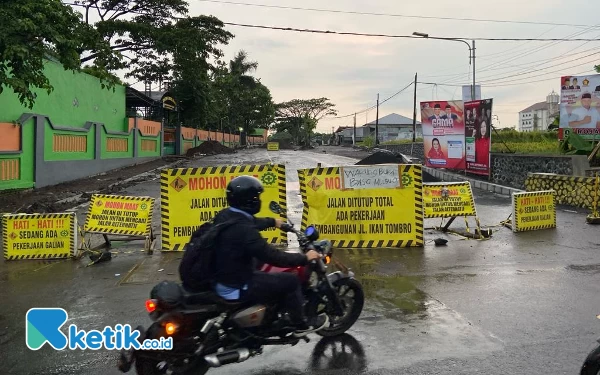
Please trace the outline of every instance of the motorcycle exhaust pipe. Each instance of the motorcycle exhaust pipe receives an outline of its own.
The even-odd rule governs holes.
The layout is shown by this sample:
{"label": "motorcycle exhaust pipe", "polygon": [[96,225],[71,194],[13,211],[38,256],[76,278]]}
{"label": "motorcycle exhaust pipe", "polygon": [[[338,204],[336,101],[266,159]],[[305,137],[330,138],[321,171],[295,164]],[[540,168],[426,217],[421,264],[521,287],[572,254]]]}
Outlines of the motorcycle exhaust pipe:
{"label": "motorcycle exhaust pipe", "polygon": [[210,367],[220,367],[227,364],[243,362],[250,358],[250,351],[246,348],[234,349],[236,350],[226,351],[221,353],[208,355],[204,357],[205,361],[207,362]]}

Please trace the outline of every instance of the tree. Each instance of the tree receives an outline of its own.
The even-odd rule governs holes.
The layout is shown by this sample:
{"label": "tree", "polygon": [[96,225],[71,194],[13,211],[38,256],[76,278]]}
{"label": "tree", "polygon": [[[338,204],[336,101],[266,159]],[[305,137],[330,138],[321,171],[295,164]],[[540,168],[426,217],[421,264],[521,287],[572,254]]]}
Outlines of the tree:
{"label": "tree", "polygon": [[[109,72],[128,67],[127,78],[134,78],[139,81],[160,82],[179,78],[174,71],[182,68],[182,63],[188,67],[191,61],[203,62],[201,68],[205,68],[209,59],[222,57],[222,52],[216,45],[227,43],[234,36],[223,29],[223,23],[215,17],[204,16],[188,17],[188,3],[183,0],[75,0],[76,4],[82,7],[86,24],[93,27],[89,34],[90,40],[96,40],[95,44],[80,50],[82,63],[91,63],[98,68],[98,72]],[[104,74],[101,78],[110,79],[110,75]],[[175,61],[179,56],[180,62]]]}
{"label": "tree", "polygon": [[310,138],[319,121],[326,116],[335,116],[338,112],[334,109],[335,104],[331,103],[328,98],[323,98],[310,99],[306,100],[300,99],[294,99],[290,101],[277,104],[276,109],[276,124],[272,127],[278,131],[286,130],[293,136],[298,144],[303,140],[308,144],[310,143]]}
{"label": "tree", "polygon": [[34,105],[36,94],[32,91],[36,88],[52,92],[53,87],[44,73],[44,66],[48,58],[55,60],[60,63],[68,70],[77,70],[80,66],[78,50],[88,42],[85,36],[88,31],[81,22],[80,16],[69,7],[64,5],[58,0],[23,0],[19,1],[3,1],[0,10],[0,73],[0,94],[5,86],[13,90],[18,96],[21,103],[31,109]]}

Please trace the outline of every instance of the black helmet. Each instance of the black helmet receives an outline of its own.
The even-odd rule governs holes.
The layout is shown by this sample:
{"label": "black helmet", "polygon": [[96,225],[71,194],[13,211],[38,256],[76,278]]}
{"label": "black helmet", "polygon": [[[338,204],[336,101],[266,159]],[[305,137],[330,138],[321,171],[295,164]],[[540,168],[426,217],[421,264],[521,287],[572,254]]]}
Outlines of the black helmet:
{"label": "black helmet", "polygon": [[228,204],[232,207],[239,209],[249,214],[254,215],[260,211],[261,205],[260,194],[263,193],[264,189],[260,181],[254,177],[250,176],[240,176],[231,180],[226,189],[227,198]]}

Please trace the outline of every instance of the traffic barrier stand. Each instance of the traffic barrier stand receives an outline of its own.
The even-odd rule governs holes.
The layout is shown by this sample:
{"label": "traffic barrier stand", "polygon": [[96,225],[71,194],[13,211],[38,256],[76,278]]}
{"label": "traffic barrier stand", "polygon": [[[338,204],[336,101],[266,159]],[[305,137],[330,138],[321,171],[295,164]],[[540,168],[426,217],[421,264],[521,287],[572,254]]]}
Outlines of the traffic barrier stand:
{"label": "traffic barrier stand", "polygon": [[[490,238],[493,232],[491,229],[482,229],[476,210],[475,204],[470,182],[464,182],[430,183],[423,183],[424,214],[425,218],[442,218],[440,226],[426,229],[432,229],[447,233],[452,233],[466,238],[479,239],[481,240]],[[449,228],[457,217],[464,217],[465,221],[466,230],[465,232],[454,230]],[[475,229],[472,234],[468,220],[471,216],[475,217]],[[449,218],[448,222],[444,226],[444,219]]]}
{"label": "traffic barrier stand", "polygon": [[112,241],[123,241],[144,240],[144,249],[148,254],[152,254],[156,238],[152,228],[152,220],[155,198],[145,197],[113,195],[93,194],[90,203],[83,231],[83,237],[87,234],[102,234],[105,243],[90,249],[90,242],[85,243],[85,238],[82,239],[82,248],[91,253],[90,258],[94,262],[110,260],[110,251],[99,253],[96,251],[102,248],[109,250],[112,246],[111,239],[107,235],[113,235]]}
{"label": "traffic barrier stand", "polygon": [[[272,201],[276,202],[286,211],[287,203],[285,165],[271,163],[262,165],[222,166],[195,168],[166,169],[162,171],[160,179],[161,189],[161,207],[162,251],[183,251],[191,236],[200,225],[213,219],[220,210],[228,207],[225,190],[227,185],[233,178],[244,175],[250,175],[259,179],[264,187],[264,192],[261,196],[262,201],[268,203],[262,205],[261,210],[256,217],[285,218],[270,211],[268,202]],[[270,228],[262,231],[263,237],[271,244],[287,244],[287,233],[275,228]]]}
{"label": "traffic barrier stand", "polygon": [[423,228],[422,166],[418,165],[390,164],[359,165],[340,167],[321,167],[298,170],[301,196],[303,201],[302,228],[314,225],[321,235],[331,240],[332,246],[340,248],[389,248],[420,247],[424,245]]}
{"label": "traffic barrier stand", "polygon": [[600,178],[597,172],[596,175],[594,190],[594,199],[593,204],[591,209],[592,211],[586,218],[586,222],[590,224],[600,224],[600,215],[598,211],[598,203],[600,192],[599,194],[600,182]]}
{"label": "traffic barrier stand", "polygon": [[47,213],[45,214],[6,214],[2,216],[2,234],[3,252],[5,260],[14,260],[63,259],[74,258],[78,255],[77,246],[77,218],[75,213]]}
{"label": "traffic barrier stand", "polygon": [[556,228],[556,191],[551,190],[541,191],[517,193],[512,193],[511,204],[511,213],[508,218],[500,223],[502,225],[510,229],[514,232],[519,232],[545,229]]}

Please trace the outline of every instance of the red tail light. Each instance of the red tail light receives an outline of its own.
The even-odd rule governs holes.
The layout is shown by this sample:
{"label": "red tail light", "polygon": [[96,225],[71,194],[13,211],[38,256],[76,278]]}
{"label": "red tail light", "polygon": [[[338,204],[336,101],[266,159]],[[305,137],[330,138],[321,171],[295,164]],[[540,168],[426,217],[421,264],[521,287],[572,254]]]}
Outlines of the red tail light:
{"label": "red tail light", "polygon": [[157,301],[153,299],[148,299],[150,300],[146,300],[145,306],[148,313],[151,313],[155,311],[157,306]]}

